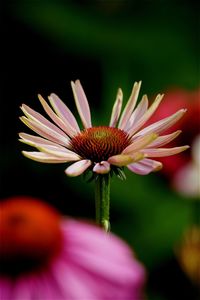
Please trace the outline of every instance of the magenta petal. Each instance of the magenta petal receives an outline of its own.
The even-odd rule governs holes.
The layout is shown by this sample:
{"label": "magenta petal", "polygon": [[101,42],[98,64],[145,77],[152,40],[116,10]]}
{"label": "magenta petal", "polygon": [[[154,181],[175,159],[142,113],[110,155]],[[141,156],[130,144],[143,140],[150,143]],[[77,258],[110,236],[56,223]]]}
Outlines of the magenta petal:
{"label": "magenta petal", "polygon": [[0,299],[2,300],[6,299],[4,300],[11,300],[12,294],[12,281],[9,279],[0,277]]}
{"label": "magenta petal", "polygon": [[72,262],[73,261],[68,260],[68,259],[67,255],[66,257],[57,261],[52,268],[52,272],[54,279],[55,282],[62,294],[64,295],[62,299],[78,300],[79,299],[96,299],[96,295],[99,293],[92,288],[93,280],[91,276],[90,277],[90,281],[86,280],[85,276],[87,276],[87,270],[81,272],[81,270],[75,266]]}
{"label": "magenta petal", "polygon": [[[107,235],[99,228],[86,223],[69,220],[63,223],[63,232],[66,237],[66,246],[65,251],[63,254],[63,260],[66,255],[71,265],[69,268],[73,268],[82,279],[83,283],[90,286],[90,290],[96,292],[96,299],[133,299],[137,300],[141,299],[141,291],[145,278],[145,273],[143,268],[139,262],[132,256],[132,253],[127,245],[122,241],[111,234]],[[58,269],[64,269],[64,267],[60,267]]]}
{"label": "magenta petal", "polygon": [[[120,278],[124,276],[120,272],[116,273],[110,266],[115,264],[122,270],[124,270],[124,275],[132,274],[133,271],[129,264],[135,262],[133,259],[132,253],[127,245],[118,238],[112,235],[107,235],[100,229],[96,226],[92,226],[86,223],[82,223],[78,222],[71,220],[73,221],[66,221],[66,228],[67,230],[66,235],[71,243],[69,243],[69,247],[66,248],[68,252],[72,256],[73,262],[74,260],[79,264],[86,265],[89,263],[88,267],[95,272],[105,274],[110,277],[115,276],[112,278]],[[87,259],[91,261],[87,263]],[[107,266],[105,265],[107,260]],[[115,250],[113,253],[113,248]]]}
{"label": "magenta petal", "polygon": [[23,300],[21,299],[32,300],[33,298],[34,290],[32,290],[31,285],[30,285],[28,280],[24,277],[19,277],[14,283],[13,287],[13,291],[12,298],[8,300]]}
{"label": "magenta petal", "polygon": [[[67,238],[73,242],[70,244],[78,248],[83,247],[89,251],[93,251],[98,248],[98,251],[102,256],[107,254],[123,261],[127,259],[131,254],[129,247],[125,244],[117,237],[113,235],[108,235],[103,234],[102,236],[102,231],[99,227],[95,226],[91,226],[91,225],[84,222],[80,222],[73,220],[68,220],[63,223],[62,229]],[[113,254],[111,243],[114,245],[116,250]],[[88,232],[85,236],[83,232]],[[104,247],[101,247],[102,243],[104,243]]]}
{"label": "magenta petal", "polygon": [[50,268],[39,274],[36,273],[34,277],[32,279],[32,288],[34,292],[33,293],[33,300],[37,299],[38,300],[65,300],[66,298],[66,296],[62,291],[58,285],[52,273],[52,271]]}

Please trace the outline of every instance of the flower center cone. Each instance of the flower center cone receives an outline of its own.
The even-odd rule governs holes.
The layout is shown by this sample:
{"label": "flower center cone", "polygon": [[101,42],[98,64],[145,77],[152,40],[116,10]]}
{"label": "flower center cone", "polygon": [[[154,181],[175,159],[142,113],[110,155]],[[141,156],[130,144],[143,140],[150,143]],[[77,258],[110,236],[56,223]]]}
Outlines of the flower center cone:
{"label": "flower center cone", "polygon": [[14,197],[14,198],[4,201],[0,205],[0,266],[1,264],[0,273],[11,275],[16,275],[22,272],[28,272],[34,269],[41,269],[49,263],[56,254],[60,251],[62,239],[60,228],[60,216],[55,210],[44,203],[30,198]]}
{"label": "flower center cone", "polygon": [[78,154],[83,158],[96,162],[106,161],[110,157],[114,155],[120,154],[130,143],[130,139],[127,133],[120,129],[111,127],[104,126],[95,127],[89,128],[81,132],[72,138],[71,143],[72,150]]}

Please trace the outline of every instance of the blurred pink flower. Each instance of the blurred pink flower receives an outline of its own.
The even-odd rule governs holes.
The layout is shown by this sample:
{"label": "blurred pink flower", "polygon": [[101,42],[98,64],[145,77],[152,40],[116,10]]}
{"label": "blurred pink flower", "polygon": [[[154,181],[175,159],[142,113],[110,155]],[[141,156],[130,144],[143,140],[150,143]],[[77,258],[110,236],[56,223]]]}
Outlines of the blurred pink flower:
{"label": "blurred pink flower", "polygon": [[1,216],[0,221],[0,233],[1,237],[0,250],[0,261],[1,265],[0,276],[0,300],[77,300],[89,299],[93,300],[124,299],[139,300],[143,299],[143,290],[145,278],[145,272],[143,267],[132,254],[131,250],[122,240],[111,234],[107,235],[99,227],[83,222],[62,218],[55,210],[39,200],[27,197],[14,197],[1,202],[0,207]]}
{"label": "blurred pink flower", "polygon": [[175,174],[172,181],[172,184],[175,190],[176,190],[181,194],[200,199],[200,135],[198,135],[194,140],[191,147],[192,155],[191,161],[190,161],[180,168]]}
{"label": "blurred pink flower", "polygon": [[38,149],[40,151],[32,152],[23,151],[23,154],[29,158],[40,162],[49,163],[63,163],[76,161],[64,171],[70,176],[77,176],[88,170],[98,174],[105,174],[113,171],[119,175],[122,167],[126,166],[133,172],[141,175],[145,175],[162,168],[162,163],[151,158],[174,155],[187,149],[188,146],[175,147],[171,148],[160,148],[176,138],[180,134],[180,130],[174,132],[166,135],[159,136],[179,120],[185,114],[185,109],[181,109],[169,116],[149,126],[143,128],[144,124],[149,120],[156,110],[164,96],[159,94],[149,108],[147,95],[143,96],[140,103],[136,106],[137,101],[141,85],[141,82],[134,84],[131,95],[120,118],[123,94],[121,89],[118,89],[116,100],[113,107],[109,126],[104,126],[92,127],[90,111],[89,105],[85,94],[79,80],[71,83],[76,105],[83,125],[84,129],[80,130],[77,121],[66,105],[54,94],[50,95],[49,100],[52,107],[39,95],[39,99],[44,109],[55,125],[40,114],[24,104],[21,107],[24,114],[21,119],[30,129],[37,133],[40,137],[22,133],[19,134],[21,141]]}

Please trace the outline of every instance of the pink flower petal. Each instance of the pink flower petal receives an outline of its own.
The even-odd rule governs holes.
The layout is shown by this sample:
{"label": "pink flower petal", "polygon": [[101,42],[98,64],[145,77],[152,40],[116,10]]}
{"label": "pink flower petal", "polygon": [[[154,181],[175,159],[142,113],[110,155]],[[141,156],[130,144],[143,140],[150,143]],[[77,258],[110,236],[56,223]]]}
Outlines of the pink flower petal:
{"label": "pink flower petal", "polygon": [[12,281],[10,279],[6,278],[3,278],[1,275],[0,280],[0,299],[2,300],[6,299],[4,300],[11,300],[12,294]]}
{"label": "pink flower petal", "polygon": [[[102,256],[97,250],[89,252],[90,251],[82,251],[75,247],[71,249],[74,253],[71,257],[71,261],[73,261],[73,264],[83,270],[85,269],[90,275],[94,277],[94,281],[98,281],[103,279],[105,285],[107,282],[111,282],[111,288],[113,284],[120,284],[128,287],[134,279],[134,276],[137,281],[136,277],[141,273],[139,264],[131,264],[131,257],[129,257],[130,261],[128,266],[127,262],[120,263],[112,259],[112,255],[110,256],[106,255]],[[96,258],[98,254],[98,259]],[[101,293],[101,291],[98,292]],[[137,271],[138,268],[138,273]]]}
{"label": "pink flower petal", "polygon": [[71,137],[72,137],[80,131],[78,131],[65,119],[61,117],[61,118],[57,116],[51,108],[43,98],[41,95],[38,95],[38,97],[44,109],[51,119],[65,132]]}
{"label": "pink flower petal", "polygon": [[161,169],[163,164],[157,161],[145,158],[144,159],[136,163],[131,164],[127,166],[129,170],[137,174],[142,175],[148,175],[149,173],[157,171]]}
{"label": "pink flower petal", "polygon": [[149,144],[147,148],[156,148],[164,145],[167,144],[177,137],[181,132],[181,130],[179,130],[177,131],[167,135],[159,136],[156,140]]}
{"label": "pink flower petal", "polygon": [[66,255],[65,259],[60,260],[55,263],[52,269],[52,274],[54,278],[54,280],[60,291],[62,292],[63,296],[64,297],[60,299],[80,300],[83,299],[91,299],[91,300],[96,298],[96,295],[99,295],[98,291],[95,291],[92,287],[93,281],[94,281],[90,275],[90,281],[85,280],[85,278],[88,274],[87,270],[82,271],[74,265],[72,261],[68,261],[68,257]]}
{"label": "pink flower petal", "polygon": [[146,112],[148,108],[148,99],[146,95],[145,94],[142,98],[142,99],[135,110],[133,112],[130,118],[127,123],[126,127],[124,129],[125,131],[129,132],[130,130],[139,120]]}
{"label": "pink flower petal", "polygon": [[128,121],[136,104],[140,89],[141,85],[141,81],[139,82],[135,82],[133,87],[131,95],[125,107],[119,122],[119,126],[118,127],[123,130],[125,128]]}
{"label": "pink flower petal", "polygon": [[[81,247],[85,251],[89,251],[95,252],[95,249],[98,249],[98,251],[102,256],[106,255],[113,256],[114,259],[119,260],[124,264],[126,260],[131,255],[131,251],[128,246],[125,246],[117,236],[112,235],[112,234],[108,236],[107,234],[102,235],[102,230],[97,226],[89,224],[91,223],[81,222],[71,219],[62,222],[62,231],[64,232],[64,236],[66,236],[66,251],[68,251],[70,244],[70,249],[75,247],[81,250]],[[114,254],[111,246],[111,242],[116,249]],[[69,245],[67,245],[67,241],[70,241]],[[82,234],[87,231],[86,235]],[[105,247],[101,247],[103,242],[104,246]]]}
{"label": "pink flower petal", "polygon": [[[91,226],[90,224],[82,223],[83,226],[77,222],[70,219],[66,225],[66,237],[68,237],[68,243],[69,247],[66,247],[66,253],[73,265],[80,266],[80,269],[86,270],[93,278],[95,275],[95,281],[99,282],[100,280],[105,278],[105,282],[109,283],[113,286],[117,287],[119,285],[121,290],[123,284],[126,288],[135,281],[136,285],[139,285],[139,282],[143,282],[144,278],[144,270],[142,267],[133,257],[129,247],[115,236],[111,235],[102,235],[102,231],[96,226]],[[87,231],[87,235],[83,233]]]}
{"label": "pink flower petal", "polygon": [[53,146],[58,149],[66,149],[66,148],[58,144],[46,139],[42,138],[38,136],[35,136],[24,133],[19,133],[20,139],[21,137],[20,141],[31,146],[36,147],[38,146],[36,145],[45,146],[49,145]]}
{"label": "pink flower petal", "polygon": [[118,121],[121,111],[123,98],[123,94],[121,89],[118,89],[116,100],[113,107],[110,121],[109,126],[112,127],[116,127],[116,125]]}
{"label": "pink flower petal", "polygon": [[75,163],[74,163],[68,167],[65,171],[65,172],[68,176],[72,176],[73,177],[81,175],[85,170],[91,166],[91,161],[86,159],[85,160],[81,160]]}
{"label": "pink flower petal", "polygon": [[189,163],[181,167],[181,169],[177,171],[173,177],[173,187],[180,193],[185,196],[194,197],[198,198],[200,195],[200,168],[199,166],[194,164],[195,163]]}
{"label": "pink flower petal", "polygon": [[[68,294],[70,290],[71,299],[77,299],[78,295],[81,300],[82,298],[87,299],[108,299],[108,292],[110,296],[111,295],[112,295],[112,299],[116,299],[113,297],[116,292],[116,286],[112,285],[112,283],[107,281],[104,277],[97,276],[93,273],[91,274],[88,269],[84,268],[76,263],[75,263],[71,266],[70,271],[70,278],[69,282],[70,286],[67,289]],[[76,289],[72,288],[74,286],[73,282],[77,277],[76,282],[78,281],[80,285],[80,286],[75,285]],[[121,286],[118,288],[120,293],[121,289],[122,290]],[[77,287],[79,291],[78,294],[76,293]],[[66,285],[62,288],[66,289]],[[61,280],[61,275],[60,278]],[[81,280],[81,285],[80,283]]]}
{"label": "pink flower petal", "polygon": [[52,273],[50,268],[43,272],[34,274],[35,275],[30,275],[26,280],[28,279],[30,283],[32,290],[32,299],[43,300],[65,300],[66,298],[66,294],[65,296],[55,280]]}
{"label": "pink flower petal", "polygon": [[128,132],[130,136],[131,136],[143,126],[150,118],[154,113],[158,107],[164,95],[162,95],[158,94],[156,98],[152,104],[141,118],[132,126]]}
{"label": "pink flower petal", "polygon": [[145,128],[135,134],[135,137],[138,136],[146,134],[151,132],[155,132],[155,133],[159,134],[166,130],[173,125],[185,114],[186,110],[187,109],[182,109],[180,110],[174,114],[157,122],[152,124]]}
{"label": "pink flower petal", "polygon": [[61,145],[68,146],[69,144],[69,139],[66,135],[64,136],[55,131],[51,128],[45,125],[43,125],[34,121],[23,116],[20,119],[23,123],[35,132],[41,136],[52,141]]}
{"label": "pink flower petal", "polygon": [[34,292],[31,288],[29,284],[29,281],[22,277],[18,277],[16,281],[14,282],[13,289],[13,294],[11,299],[5,299],[8,300],[21,300],[23,299],[28,300],[32,300],[33,298],[33,292]]}
{"label": "pink flower petal", "polygon": [[59,158],[66,159],[68,161],[76,161],[81,159],[81,157],[77,154],[72,151],[65,148],[66,149],[60,149],[57,147],[55,147],[51,145],[44,146],[39,144],[35,147],[42,152],[52,155],[56,157],[61,157]]}
{"label": "pink flower petal", "polygon": [[190,147],[186,145],[187,146],[183,146],[171,148],[149,148],[142,150],[143,153],[149,157],[161,157],[174,155],[186,150],[187,149]]}
{"label": "pink flower petal", "polygon": [[93,168],[93,172],[95,172],[99,174],[105,174],[109,172],[110,170],[110,164],[106,161],[101,161],[100,163],[96,163],[94,167]]}
{"label": "pink flower petal", "polygon": [[22,110],[27,118],[33,121],[38,124],[38,125],[43,126],[50,129],[60,135],[64,137],[66,137],[66,135],[60,128],[56,126],[51,122],[44,117],[39,113],[27,106],[28,105],[23,104],[21,107]]}
{"label": "pink flower petal", "polygon": [[36,152],[22,151],[22,154],[26,157],[38,162],[49,163],[63,163],[71,161],[75,160],[69,157],[68,158],[64,157],[60,157],[41,152]]}
{"label": "pink flower petal", "polygon": [[68,149],[57,144],[44,139],[39,137],[21,133],[22,134],[19,134],[22,139],[20,139],[20,141],[37,148],[39,150],[46,153],[51,154],[56,157],[60,157],[64,159],[67,159],[67,161],[73,161],[80,160],[80,156],[74,152]]}
{"label": "pink flower petal", "polygon": [[125,154],[129,154],[129,155],[140,150],[145,148],[149,144],[156,139],[157,139],[158,135],[154,133],[151,133],[143,136],[141,136],[133,141],[132,144],[131,144],[124,149],[122,153]]}
{"label": "pink flower petal", "polygon": [[74,82],[71,82],[71,84],[74,96],[75,101],[77,108],[78,111],[84,127],[87,128],[93,127],[92,126],[91,121],[91,117],[89,105],[85,94],[83,89],[79,80],[76,80],[74,84]]}
{"label": "pink flower petal", "polygon": [[56,113],[66,125],[68,129],[69,126],[71,132],[73,132],[73,134],[80,132],[80,130],[77,122],[74,116],[67,106],[64,103],[56,94],[53,93],[48,97],[51,104]]}

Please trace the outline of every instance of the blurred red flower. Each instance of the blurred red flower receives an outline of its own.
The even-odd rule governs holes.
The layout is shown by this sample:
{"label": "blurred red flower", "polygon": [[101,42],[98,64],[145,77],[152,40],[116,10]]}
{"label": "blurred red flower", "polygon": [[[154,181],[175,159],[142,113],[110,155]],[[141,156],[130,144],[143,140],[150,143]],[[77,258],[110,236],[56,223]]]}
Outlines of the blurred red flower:
{"label": "blurred red flower", "polygon": [[[187,112],[183,118],[176,124],[171,127],[166,133],[168,133],[180,129],[184,132],[176,138],[176,145],[179,144],[184,144],[191,145],[194,140],[196,136],[200,134],[200,89],[193,91],[187,91],[182,89],[176,88],[178,89],[173,89],[166,92],[165,99],[160,105],[159,110],[157,110],[150,120],[150,123],[153,123],[172,114],[181,108],[186,108]],[[164,157],[159,159],[164,165],[162,172],[170,181],[177,171],[187,164],[192,159],[191,154],[190,148],[188,151],[185,151],[175,156]],[[175,145],[175,141],[172,141],[169,146],[172,147]]]}

